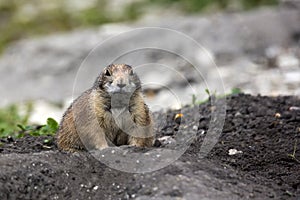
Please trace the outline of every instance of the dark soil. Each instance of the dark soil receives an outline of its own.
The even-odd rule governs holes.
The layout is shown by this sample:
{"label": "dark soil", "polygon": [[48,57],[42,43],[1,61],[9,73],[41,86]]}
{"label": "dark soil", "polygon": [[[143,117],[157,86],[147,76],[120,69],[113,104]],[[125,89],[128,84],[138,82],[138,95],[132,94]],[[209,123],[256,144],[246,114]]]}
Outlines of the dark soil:
{"label": "dark soil", "polygon": [[[279,97],[254,96],[242,94],[227,97],[226,120],[218,142],[205,158],[199,158],[199,152],[210,121],[211,107],[209,103],[203,104],[198,107],[187,108],[182,120],[191,126],[183,126],[183,131],[187,133],[195,124],[199,134],[185,153],[177,160],[165,168],[150,173],[128,173],[109,168],[97,160],[88,152],[68,153],[58,151],[52,137],[34,137],[26,136],[21,139],[15,139],[9,138],[1,140],[0,155],[0,199],[300,199],[300,109],[300,98],[291,96]],[[155,113],[155,119],[159,122],[166,121],[157,126],[157,137],[170,136],[164,138],[171,139],[176,135],[180,120],[174,120],[174,115],[179,111],[169,111],[165,113]],[[143,152],[148,150],[124,146],[122,147],[113,147],[109,149],[123,149],[129,153],[139,151]],[[190,115],[197,109],[202,117],[196,122]],[[169,147],[166,143],[157,141],[155,149],[163,149]],[[242,152],[233,155],[229,155],[229,149],[235,149]]]}

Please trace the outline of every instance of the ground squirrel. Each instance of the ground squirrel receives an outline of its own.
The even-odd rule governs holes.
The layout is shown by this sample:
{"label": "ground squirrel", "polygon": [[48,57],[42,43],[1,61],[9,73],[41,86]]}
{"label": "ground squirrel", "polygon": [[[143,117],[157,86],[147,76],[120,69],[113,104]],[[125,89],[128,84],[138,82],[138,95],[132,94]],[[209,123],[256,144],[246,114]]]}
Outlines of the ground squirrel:
{"label": "ground squirrel", "polygon": [[152,146],[154,138],[153,133],[153,121],[148,107],[145,103],[143,98],[140,79],[130,66],[123,64],[111,64],[103,70],[96,80],[92,88],[86,91],[74,101],[64,114],[57,134],[57,144],[60,150],[75,151],[79,149],[102,149],[111,145],[131,145],[141,147],[148,147]]}

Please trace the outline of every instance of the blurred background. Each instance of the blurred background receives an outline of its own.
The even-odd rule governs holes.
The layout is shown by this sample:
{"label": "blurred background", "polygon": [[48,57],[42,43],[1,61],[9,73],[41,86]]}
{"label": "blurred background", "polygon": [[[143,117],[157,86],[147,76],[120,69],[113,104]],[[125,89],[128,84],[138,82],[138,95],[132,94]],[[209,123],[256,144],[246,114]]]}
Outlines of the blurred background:
{"label": "blurred background", "polygon": [[[73,93],[74,80],[79,67],[91,50],[106,39],[126,31],[144,27],[159,27],[177,30],[194,39],[206,49],[207,55],[194,51],[187,45],[173,41],[174,49],[179,49],[193,59],[198,65],[202,66],[200,79],[193,72],[193,66],[189,62],[170,54],[157,51],[143,51],[138,54],[132,54],[128,64],[135,66],[145,63],[154,63],[153,70],[160,73],[154,74],[141,72],[140,76],[143,82],[151,79],[162,80],[161,84],[170,88],[182,97],[180,103],[163,87],[146,87],[146,94],[152,98],[154,111],[164,108],[178,108],[183,105],[200,103],[207,98],[206,90],[208,82],[211,92],[217,89],[221,85],[213,85],[221,78],[224,84],[225,93],[229,94],[241,91],[253,94],[272,95],[300,95],[300,3],[296,0],[90,0],[86,1],[78,0],[0,0],[0,95],[0,134],[5,135],[19,123],[26,124],[43,124],[49,116],[59,121],[64,110],[69,104],[73,96],[78,96],[81,92],[90,87],[94,80],[95,74],[91,73],[82,75],[79,88]],[[160,71],[159,67],[162,62],[164,66],[170,66],[183,75],[185,80],[177,79],[175,73]],[[170,45],[168,35],[152,34],[147,36],[163,44]],[[136,41],[143,41],[146,37],[136,35]],[[100,66],[102,54],[98,60],[90,61]],[[218,67],[218,71],[210,64],[212,60]],[[188,84],[192,85],[195,90],[191,90]],[[138,62],[134,59],[139,58]]]}

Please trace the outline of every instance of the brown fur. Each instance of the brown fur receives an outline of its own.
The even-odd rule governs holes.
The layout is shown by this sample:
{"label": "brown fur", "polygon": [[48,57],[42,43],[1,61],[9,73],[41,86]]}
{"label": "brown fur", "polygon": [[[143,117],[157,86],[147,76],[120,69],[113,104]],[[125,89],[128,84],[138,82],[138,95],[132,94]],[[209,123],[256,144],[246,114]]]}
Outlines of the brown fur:
{"label": "brown fur", "polygon": [[[148,147],[152,146],[154,138],[153,135],[153,121],[148,108],[144,101],[141,91],[140,81],[136,74],[132,74],[132,70],[130,66],[126,65],[110,65],[98,76],[93,87],[85,92],[74,101],[64,114],[57,135],[57,142],[59,149],[72,152],[81,149],[102,149],[111,145],[131,145],[141,147]],[[135,90],[130,98],[128,106],[123,108],[125,110],[122,114],[118,125],[113,115],[114,111],[111,104],[111,96],[106,90],[104,86],[108,82],[113,83],[117,80],[122,83],[128,83],[128,81],[133,81],[137,86]],[[115,76],[105,76],[107,70]]]}

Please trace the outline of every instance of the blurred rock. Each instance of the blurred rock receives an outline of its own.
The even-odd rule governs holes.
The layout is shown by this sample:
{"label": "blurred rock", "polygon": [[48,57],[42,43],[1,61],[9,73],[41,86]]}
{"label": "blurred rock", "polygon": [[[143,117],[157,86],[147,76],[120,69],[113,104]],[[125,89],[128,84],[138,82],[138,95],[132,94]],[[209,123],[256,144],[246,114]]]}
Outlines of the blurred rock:
{"label": "blurred rock", "polygon": [[[42,99],[53,102],[61,102],[68,98],[77,96],[92,85],[101,67],[108,63],[101,62],[107,58],[99,51],[94,49],[96,57],[88,61],[84,60],[91,50],[108,38],[122,32],[146,26],[164,27],[179,31],[194,39],[205,48],[202,52],[196,52],[190,48],[190,44],[179,44],[167,34],[160,34],[136,35],[135,39],[137,43],[149,38],[167,47],[178,49],[202,67],[199,75],[187,60],[172,53],[148,49],[141,52],[130,52],[131,58],[123,55],[116,61],[125,62],[134,66],[148,65],[153,70],[149,74],[149,68],[139,68],[138,73],[146,87],[158,87],[159,91],[155,98],[148,100],[149,105],[156,110],[167,107],[178,108],[185,104],[192,104],[192,94],[196,94],[197,100],[206,99],[207,95],[204,89],[208,88],[212,91],[222,91],[223,86],[216,80],[222,79],[227,92],[236,86],[246,92],[276,95],[281,94],[299,94],[299,88],[300,80],[296,78],[299,74],[299,51],[283,53],[282,46],[293,46],[295,42],[293,36],[300,31],[299,11],[288,8],[274,9],[262,9],[244,13],[222,14],[206,17],[192,16],[188,17],[168,18],[163,19],[158,22],[149,21],[146,23],[142,21],[132,25],[120,24],[108,24],[97,29],[79,30],[69,33],[57,34],[35,39],[25,40],[18,42],[7,49],[0,59],[0,77],[1,81],[0,90],[1,96],[0,105],[32,99]],[[276,68],[269,69],[254,62],[256,58],[267,56],[274,59],[281,71]],[[132,45],[125,40],[105,52],[107,56],[112,55],[120,48]],[[80,78],[76,75],[82,63],[86,66],[93,66],[88,70],[80,68]],[[218,64],[218,70],[212,65],[212,60]],[[287,74],[286,69],[293,70],[293,75]],[[151,85],[151,81],[157,83]]]}
{"label": "blurred rock", "polygon": [[39,100],[34,102],[34,107],[32,113],[34,114],[30,115],[29,122],[31,124],[45,124],[46,122],[46,118],[52,118],[59,122],[61,120],[64,110],[65,109],[59,108],[59,107],[42,100]]}
{"label": "blurred rock", "polygon": [[278,66],[281,68],[294,69],[298,70],[300,66],[299,65],[299,60],[295,55],[289,54],[283,54],[278,57]]}

